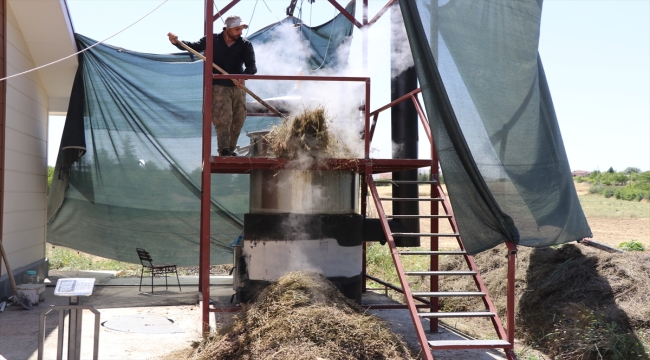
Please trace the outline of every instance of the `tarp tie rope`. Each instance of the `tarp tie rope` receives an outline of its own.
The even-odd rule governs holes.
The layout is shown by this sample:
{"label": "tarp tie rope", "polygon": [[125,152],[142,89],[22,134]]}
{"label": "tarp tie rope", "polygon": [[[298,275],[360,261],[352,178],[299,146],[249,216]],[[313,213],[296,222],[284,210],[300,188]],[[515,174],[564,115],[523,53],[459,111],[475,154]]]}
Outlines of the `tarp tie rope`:
{"label": "tarp tie rope", "polygon": [[159,8],[170,0],[165,0],[157,6],[152,10],[131,24],[114,34],[82,50],[60,59],[20,73],[8,76],[4,78],[0,79],[0,82],[11,78],[20,76],[46,67],[60,62],[68,59],[84,52],[106,41],[123,32],[134,25],[142,20],[151,14]]}

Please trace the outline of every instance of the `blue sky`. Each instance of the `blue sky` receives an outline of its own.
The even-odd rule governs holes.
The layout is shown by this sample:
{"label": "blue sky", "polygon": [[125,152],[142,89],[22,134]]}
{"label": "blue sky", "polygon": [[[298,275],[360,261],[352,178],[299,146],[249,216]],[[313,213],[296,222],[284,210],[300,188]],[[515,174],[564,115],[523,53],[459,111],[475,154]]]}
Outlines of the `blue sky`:
{"label": "blue sky", "polygon": [[[544,0],[539,49],[551,91],[570,165],[573,170],[607,170],[611,165],[618,171],[630,166],[646,170],[650,170],[650,0]],[[167,41],[166,33],[170,31],[177,33],[181,39],[198,40],[203,34],[203,0],[169,0],[152,14],[122,33],[110,39],[106,43],[140,52],[165,53],[178,51]],[[67,0],[75,31],[97,40],[102,40],[130,25],[160,4],[164,0]],[[284,11],[290,0],[243,0],[228,13],[241,15],[250,25],[249,34],[284,17]],[[369,68],[370,73],[389,73],[388,61],[382,54],[388,51],[385,38],[371,34]],[[305,23],[315,25],[325,22],[337,13],[326,0],[320,0],[311,5],[305,1],[302,10],[302,18]],[[390,91],[387,77],[373,78],[371,106],[373,110],[390,101]],[[50,122],[50,155],[47,163],[53,166],[63,124],[63,118],[53,117]],[[357,31],[349,66],[360,69],[361,59],[354,49],[359,47],[361,36]],[[389,141],[377,141],[375,157],[390,157]],[[388,139],[389,120],[381,117],[377,134]],[[387,0],[370,0],[370,14],[371,18],[385,4]],[[388,26],[379,22],[371,31],[380,34]],[[428,141],[420,141],[420,154],[427,154]],[[229,1],[216,1],[218,7],[224,7]],[[216,20],[215,29],[221,29],[220,20]],[[294,16],[301,15],[297,7]]]}

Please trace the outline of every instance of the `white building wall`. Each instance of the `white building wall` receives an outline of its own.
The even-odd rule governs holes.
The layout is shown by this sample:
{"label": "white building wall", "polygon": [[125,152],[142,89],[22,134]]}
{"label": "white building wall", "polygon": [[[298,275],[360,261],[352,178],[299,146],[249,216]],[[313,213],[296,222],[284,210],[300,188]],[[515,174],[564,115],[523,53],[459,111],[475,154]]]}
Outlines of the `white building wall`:
{"label": "white building wall", "polygon": [[[46,203],[48,100],[43,84],[37,72],[27,74],[7,80],[6,139],[5,158],[4,213],[3,241],[12,269],[18,269],[45,258],[46,224]],[[18,23],[9,5],[8,7],[7,36],[7,75],[13,75],[34,68],[35,66]]]}

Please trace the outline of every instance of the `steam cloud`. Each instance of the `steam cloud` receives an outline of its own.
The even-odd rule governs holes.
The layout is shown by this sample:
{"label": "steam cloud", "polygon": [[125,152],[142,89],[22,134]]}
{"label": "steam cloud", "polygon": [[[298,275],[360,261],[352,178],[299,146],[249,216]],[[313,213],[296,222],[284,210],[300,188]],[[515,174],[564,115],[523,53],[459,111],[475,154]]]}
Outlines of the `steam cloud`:
{"label": "steam cloud", "polygon": [[[365,100],[364,84],[357,82],[308,81],[251,81],[251,89],[263,98],[270,99],[281,97],[289,107],[292,113],[298,113],[306,109],[313,109],[320,105],[324,106],[332,121],[329,128],[331,134],[344,144],[348,145],[355,153],[355,157],[361,157],[363,153],[363,143],[359,135],[363,128],[363,121],[359,109]],[[312,54],[308,42],[301,37],[299,28],[289,23],[277,25],[272,31],[275,40],[265,44],[255,45],[256,60],[259,74],[288,75],[349,76],[355,76],[347,65],[347,56],[349,52],[350,40],[338,48],[338,52],[330,55],[337,59],[334,63],[346,65],[334,69],[330,68],[312,69],[308,61]]]}

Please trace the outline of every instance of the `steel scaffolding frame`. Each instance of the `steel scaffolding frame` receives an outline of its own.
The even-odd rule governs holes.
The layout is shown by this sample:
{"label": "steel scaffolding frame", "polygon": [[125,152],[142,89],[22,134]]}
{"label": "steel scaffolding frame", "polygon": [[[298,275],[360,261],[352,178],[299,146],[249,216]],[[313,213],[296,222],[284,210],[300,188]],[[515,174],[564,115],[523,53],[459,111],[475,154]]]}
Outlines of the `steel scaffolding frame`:
{"label": "steel scaffolding frame", "polygon": [[[207,40],[205,52],[203,94],[202,156],[201,195],[200,255],[199,262],[199,287],[202,303],[202,328],[204,333],[209,332],[209,312],[238,311],[234,308],[210,308],[209,280],[210,262],[210,215],[211,193],[210,178],[212,173],[231,173],[244,174],[256,169],[291,169],[290,164],[285,159],[244,157],[212,157],[211,146],[212,121],[211,117],[212,99],[212,79],[246,79],[251,80],[364,82],[365,86],[364,121],[364,150],[364,159],[328,159],[322,163],[313,166],[312,170],[342,170],[353,171],[362,175],[361,200],[361,213],[366,217],[368,188],[367,183],[372,181],[372,174],[408,170],[426,167],[431,167],[431,197],[445,196],[441,193],[438,181],[438,160],[431,132],[422,107],[417,97],[421,90],[417,89],[370,113],[370,77],[290,76],[260,75],[212,75],[213,51],[213,43]],[[379,113],[400,102],[411,99],[413,102],[431,145],[431,159],[373,159],[369,157],[370,144],[374,135]],[[497,346],[505,350],[507,358],[515,359],[513,350],[514,340],[514,301],[515,259],[516,249],[513,244],[508,243],[508,261],[507,332],[500,324],[496,326],[500,339],[508,339],[508,346]],[[368,0],[363,0],[362,23],[358,21],[334,0],[327,0],[358,28],[362,29],[375,23],[398,0],[390,0],[369,22],[368,17]],[[213,23],[241,0],[233,0],[220,11],[213,14],[214,0],[205,0],[205,36],[213,34]],[[432,312],[438,311],[438,299],[432,297],[431,301],[404,293],[409,297],[422,303],[418,305],[409,303],[413,317],[413,309],[427,307]],[[366,246],[364,242],[362,270],[364,277],[364,292],[366,289],[365,280],[370,279],[398,291],[406,292],[398,287],[366,274]],[[425,358],[433,359],[426,339],[422,339],[422,328],[418,329],[419,319],[413,318]],[[438,203],[431,201],[431,233],[438,233]],[[367,67],[367,32],[363,32],[362,47],[362,64]],[[431,276],[430,287],[432,292],[438,292],[438,276]],[[438,251],[438,236],[430,236],[430,250]],[[430,270],[438,270],[438,256],[431,256]],[[438,331],[438,319],[431,319],[430,331]],[[443,205],[447,213],[453,213],[447,199]],[[452,345],[442,348],[449,349],[465,349],[469,347]],[[403,277],[404,271],[396,260],[397,271]],[[481,280],[476,283],[480,289],[487,291]],[[467,265],[477,268],[470,256]],[[457,232],[455,221],[452,221],[452,228]],[[405,304],[391,307],[406,308]],[[485,348],[485,346],[476,346],[471,348]],[[462,243],[458,237],[459,244],[462,248]]]}

